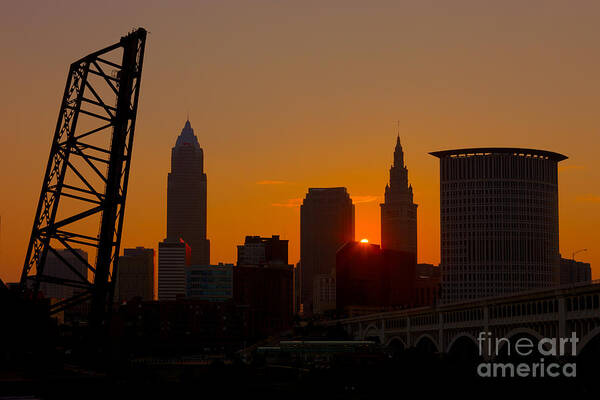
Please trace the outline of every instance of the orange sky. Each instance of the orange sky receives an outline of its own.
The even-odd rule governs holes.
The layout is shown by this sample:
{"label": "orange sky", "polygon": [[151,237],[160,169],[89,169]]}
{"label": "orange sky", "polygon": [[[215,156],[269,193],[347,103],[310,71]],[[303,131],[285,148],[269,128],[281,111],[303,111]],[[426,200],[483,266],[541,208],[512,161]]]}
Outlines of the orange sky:
{"label": "orange sky", "polygon": [[562,152],[569,157],[560,169],[560,248],[564,256],[581,247],[590,249],[576,257],[592,263],[595,278],[600,278],[599,234],[600,220],[600,176],[598,120],[600,53],[600,3],[593,1],[503,1],[493,5],[478,1],[338,1],[237,1],[172,2],[168,3],[107,1],[98,6],[76,2],[14,2],[4,5],[0,18],[3,80],[0,98],[0,212],[2,219],[0,254],[0,277],[8,282],[19,279],[69,62],[114,42],[133,27],[142,26],[149,30],[122,246],[156,247],[166,231],[166,180],[172,147],[188,113],[205,154],[208,179],[208,233],[213,261],[235,262],[235,245],[243,242],[244,235],[279,235],[290,240],[290,263],[299,259],[299,202],[309,187],[346,186],[356,204],[356,237],[379,243],[379,206],[391,164],[397,120],[418,208],[419,262],[439,263],[439,189],[437,160],[427,152],[458,147],[501,146],[530,147]]}

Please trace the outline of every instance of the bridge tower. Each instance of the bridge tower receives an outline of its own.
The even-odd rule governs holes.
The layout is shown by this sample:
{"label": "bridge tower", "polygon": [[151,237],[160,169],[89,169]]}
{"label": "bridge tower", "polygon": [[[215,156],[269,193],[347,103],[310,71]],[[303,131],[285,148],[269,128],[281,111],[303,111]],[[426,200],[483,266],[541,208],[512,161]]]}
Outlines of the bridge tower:
{"label": "bridge tower", "polygon": [[[84,57],[72,63],[69,70],[35,217],[20,282],[22,290],[31,289],[36,297],[42,282],[73,288],[73,295],[52,305],[49,312],[53,313],[82,302],[91,301],[90,323],[92,327],[105,326],[112,301],[117,269],[140,86],[146,36],[146,29],[140,28],[125,36],[118,42]],[[68,272],[68,277],[43,271],[49,252],[61,261]],[[94,265],[90,264],[77,248],[86,248],[96,260]],[[65,251],[70,252],[75,257],[64,258]],[[73,260],[78,260],[79,266],[73,265]]]}

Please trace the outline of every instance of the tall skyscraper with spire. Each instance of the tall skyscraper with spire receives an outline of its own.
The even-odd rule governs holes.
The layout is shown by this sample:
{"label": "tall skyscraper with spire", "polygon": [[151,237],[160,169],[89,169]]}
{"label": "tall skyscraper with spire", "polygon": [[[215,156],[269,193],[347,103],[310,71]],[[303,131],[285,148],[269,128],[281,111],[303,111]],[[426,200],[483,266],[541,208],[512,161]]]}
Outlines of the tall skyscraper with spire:
{"label": "tall skyscraper with spire", "polygon": [[412,186],[408,182],[408,171],[404,163],[404,155],[398,134],[394,154],[394,161],[390,171],[390,182],[385,188],[385,201],[381,205],[381,244],[383,249],[410,252],[417,256],[417,205],[413,201],[413,195]]}
{"label": "tall skyscraper with spire", "polygon": [[210,265],[210,242],[207,238],[207,178],[204,172],[204,158],[202,149],[188,119],[172,150],[171,171],[168,175],[167,204],[167,239],[177,241],[182,238],[191,248],[191,264],[198,265]]}

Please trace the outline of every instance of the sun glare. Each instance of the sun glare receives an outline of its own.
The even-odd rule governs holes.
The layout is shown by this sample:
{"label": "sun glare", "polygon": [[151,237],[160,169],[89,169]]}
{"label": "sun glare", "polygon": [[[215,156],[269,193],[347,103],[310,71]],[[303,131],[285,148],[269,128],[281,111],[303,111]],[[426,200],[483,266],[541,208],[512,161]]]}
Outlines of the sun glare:
{"label": "sun glare", "polygon": [[359,241],[362,243],[368,243],[369,242],[368,239],[367,240],[366,238]]}

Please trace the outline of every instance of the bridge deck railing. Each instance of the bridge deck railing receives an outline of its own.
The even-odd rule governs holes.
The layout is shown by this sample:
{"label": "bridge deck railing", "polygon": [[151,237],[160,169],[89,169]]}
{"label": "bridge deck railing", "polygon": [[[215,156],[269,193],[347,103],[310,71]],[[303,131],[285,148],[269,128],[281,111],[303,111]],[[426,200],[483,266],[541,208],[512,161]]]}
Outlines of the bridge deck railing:
{"label": "bridge deck railing", "polygon": [[487,297],[473,300],[450,303],[442,303],[431,306],[413,308],[409,308],[398,310],[381,312],[377,313],[322,322],[323,325],[334,325],[339,323],[346,324],[367,321],[408,317],[416,317],[420,315],[425,315],[434,312],[443,312],[447,310],[459,309],[480,308],[483,306],[490,305],[503,301],[515,300],[519,298],[539,294],[556,294],[578,288],[590,286],[600,286],[600,279],[596,279],[591,281],[557,286],[549,288],[536,289],[518,292],[503,296],[499,296]]}

